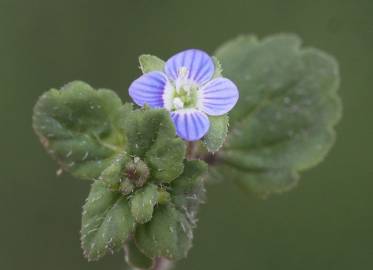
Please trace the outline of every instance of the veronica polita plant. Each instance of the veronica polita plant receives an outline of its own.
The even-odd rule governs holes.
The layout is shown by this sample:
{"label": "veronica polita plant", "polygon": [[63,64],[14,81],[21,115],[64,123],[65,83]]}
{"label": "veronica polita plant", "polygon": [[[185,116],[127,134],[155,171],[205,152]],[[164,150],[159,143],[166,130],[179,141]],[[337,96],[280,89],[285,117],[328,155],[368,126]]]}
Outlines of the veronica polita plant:
{"label": "veronica polita plant", "polygon": [[164,61],[152,55],[140,55],[140,66],[143,74],[128,87],[129,94],[135,104],[123,103],[113,91],[105,89],[95,89],[83,82],[77,81],[70,83],[58,90],[52,89],[41,96],[34,109],[33,126],[42,144],[59,165],[59,170],[68,172],[78,178],[91,181],[91,190],[83,209],[81,233],[81,244],[87,260],[98,260],[108,253],[123,249],[127,263],[135,269],[167,269],[173,266],[173,262],[186,257],[192,245],[193,231],[197,222],[198,207],[205,199],[205,184],[208,179],[220,179],[239,183],[240,187],[262,196],[289,190],[297,184],[301,172],[316,165],[325,157],[335,140],[334,127],[340,118],[341,104],[337,91],[339,84],[338,65],[332,57],[316,49],[301,47],[300,39],[296,35],[282,34],[259,40],[254,36],[242,36],[223,44],[212,57],[203,51],[195,49],[185,50]]}

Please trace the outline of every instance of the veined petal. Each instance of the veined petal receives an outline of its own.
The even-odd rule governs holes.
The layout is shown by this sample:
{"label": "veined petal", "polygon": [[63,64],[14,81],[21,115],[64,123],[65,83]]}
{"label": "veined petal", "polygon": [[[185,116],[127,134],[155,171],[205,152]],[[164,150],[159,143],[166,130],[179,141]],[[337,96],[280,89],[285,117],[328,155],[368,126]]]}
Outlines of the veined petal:
{"label": "veined petal", "polygon": [[168,77],[173,80],[177,80],[179,73],[181,67],[186,68],[188,72],[187,75],[187,79],[189,79],[200,85],[207,82],[211,79],[213,75],[215,70],[215,66],[211,57],[206,53],[200,50],[194,49],[190,49],[185,51],[178,53],[170,58],[165,65],[165,72]]}
{"label": "veined petal", "polygon": [[195,109],[187,109],[183,110],[171,112],[171,117],[176,127],[177,135],[187,141],[195,141],[200,139],[208,132],[210,125],[209,120],[205,113],[202,112]]}
{"label": "veined petal", "polygon": [[163,94],[165,89],[168,82],[167,78],[165,74],[161,72],[156,71],[154,72],[150,72],[143,75],[136,80],[130,85],[129,90],[129,94],[135,103],[140,106],[144,106],[146,104],[153,108],[164,108]]}
{"label": "veined petal", "polygon": [[199,90],[199,109],[200,109],[209,115],[215,116],[222,115],[230,111],[234,107],[238,100],[239,94],[238,90],[235,84],[231,81],[225,78],[218,78],[211,81],[204,86]]}

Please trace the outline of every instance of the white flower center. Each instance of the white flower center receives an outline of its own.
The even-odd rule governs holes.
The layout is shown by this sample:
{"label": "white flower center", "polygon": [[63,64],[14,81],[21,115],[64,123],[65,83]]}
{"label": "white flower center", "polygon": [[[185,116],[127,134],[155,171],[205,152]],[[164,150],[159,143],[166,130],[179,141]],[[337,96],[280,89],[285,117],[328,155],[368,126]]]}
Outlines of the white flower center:
{"label": "white flower center", "polygon": [[173,105],[177,110],[185,108],[184,107],[184,102],[180,99],[182,98],[176,97],[173,100]]}
{"label": "white flower center", "polygon": [[165,109],[172,111],[191,108],[195,108],[199,107],[200,100],[199,85],[192,80],[188,79],[189,71],[187,67],[181,67],[178,71],[178,76],[176,80],[172,82],[168,82],[165,89],[163,97]]}

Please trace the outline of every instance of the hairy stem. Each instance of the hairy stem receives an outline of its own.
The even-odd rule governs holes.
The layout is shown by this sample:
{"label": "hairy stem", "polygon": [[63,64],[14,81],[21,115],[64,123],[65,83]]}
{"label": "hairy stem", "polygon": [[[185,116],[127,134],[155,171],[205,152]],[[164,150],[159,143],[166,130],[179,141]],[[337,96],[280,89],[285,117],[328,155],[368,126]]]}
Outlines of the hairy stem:
{"label": "hairy stem", "polygon": [[152,269],[153,270],[170,270],[172,269],[174,265],[170,260],[160,257],[156,259],[154,266]]}

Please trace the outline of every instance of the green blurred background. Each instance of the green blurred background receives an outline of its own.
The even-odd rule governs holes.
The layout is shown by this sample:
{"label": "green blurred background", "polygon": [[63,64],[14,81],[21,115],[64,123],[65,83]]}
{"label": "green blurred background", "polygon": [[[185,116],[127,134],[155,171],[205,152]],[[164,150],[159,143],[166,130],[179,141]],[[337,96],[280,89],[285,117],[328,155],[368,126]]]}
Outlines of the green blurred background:
{"label": "green blurred background", "polygon": [[256,33],[261,37],[276,32],[294,32],[300,35],[307,46],[314,46],[333,54],[340,62],[342,79],[341,94],[344,104],[344,117],[337,128],[338,141],[322,165],[304,174],[299,186],[290,193],[261,200],[243,193],[229,181],[208,187],[208,203],[202,207],[193,248],[188,259],[179,263],[177,269],[201,269],[312,270],[373,269],[373,181],[372,151],[373,77],[372,73],[373,53],[373,0],[325,0],[321,1],[269,0],[233,0],[227,1],[123,0],[119,1],[79,0],[0,0],[0,149],[1,153],[0,188],[0,270],[36,269],[41,270],[125,269],[122,254],[108,257],[97,263],[86,262],[80,249],[79,236],[81,207],[90,187],[87,182],[78,181],[67,175],[56,177],[56,164],[46,155],[31,128],[32,108],[40,94],[52,87],[59,87],[72,80],[81,79],[97,87],[107,87],[115,90],[125,99],[130,82],[139,75],[137,56],[143,53],[151,53],[165,58],[182,49],[196,47],[211,52],[224,41],[242,33]]}

